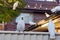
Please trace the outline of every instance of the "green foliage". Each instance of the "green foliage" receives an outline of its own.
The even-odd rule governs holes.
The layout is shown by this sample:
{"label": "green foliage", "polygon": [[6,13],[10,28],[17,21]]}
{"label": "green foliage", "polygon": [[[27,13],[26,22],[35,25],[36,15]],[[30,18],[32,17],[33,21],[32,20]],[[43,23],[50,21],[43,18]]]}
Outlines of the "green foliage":
{"label": "green foliage", "polygon": [[19,5],[17,9],[16,10],[12,10],[13,3],[17,1],[17,0],[5,0],[6,2],[8,4],[6,4],[3,2],[4,0],[0,0],[0,22],[4,21],[5,22],[13,21],[11,20],[15,18],[20,14],[20,8],[24,8],[25,7],[25,3],[24,0],[18,0],[19,1]]}

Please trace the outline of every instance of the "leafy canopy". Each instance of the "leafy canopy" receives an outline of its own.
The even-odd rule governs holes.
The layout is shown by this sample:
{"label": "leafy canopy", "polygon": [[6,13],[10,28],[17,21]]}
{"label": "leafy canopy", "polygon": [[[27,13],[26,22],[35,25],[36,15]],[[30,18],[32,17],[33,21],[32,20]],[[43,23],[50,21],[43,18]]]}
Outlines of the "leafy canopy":
{"label": "leafy canopy", "polygon": [[[23,0],[0,0],[0,22],[3,22],[1,21],[7,22],[12,21],[12,19],[16,18],[20,13],[20,8],[24,8],[25,6],[25,1]],[[19,1],[19,5],[16,10],[11,9],[13,8],[13,4],[17,1]]]}

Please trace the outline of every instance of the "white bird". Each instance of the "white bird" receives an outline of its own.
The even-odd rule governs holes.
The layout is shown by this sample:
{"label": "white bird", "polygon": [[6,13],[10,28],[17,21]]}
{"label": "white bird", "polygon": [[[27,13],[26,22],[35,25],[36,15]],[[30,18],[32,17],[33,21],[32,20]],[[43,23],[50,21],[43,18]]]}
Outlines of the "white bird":
{"label": "white bird", "polygon": [[50,19],[48,23],[48,29],[50,36],[51,39],[55,39],[55,26],[53,22],[52,23],[52,19]]}
{"label": "white bird", "polygon": [[52,12],[56,12],[60,11],[60,6],[57,6],[52,9],[51,10]]}
{"label": "white bird", "polygon": [[31,25],[35,25],[37,23],[33,22],[30,21],[29,24]]}
{"label": "white bird", "polygon": [[23,17],[21,17],[21,19],[17,24],[17,31],[23,32],[25,29],[25,23],[23,19]]}
{"label": "white bird", "polygon": [[16,1],[13,5],[13,10],[17,10],[16,9],[18,6],[19,1]]}
{"label": "white bird", "polygon": [[50,15],[46,13],[45,12],[46,17],[49,17]]}

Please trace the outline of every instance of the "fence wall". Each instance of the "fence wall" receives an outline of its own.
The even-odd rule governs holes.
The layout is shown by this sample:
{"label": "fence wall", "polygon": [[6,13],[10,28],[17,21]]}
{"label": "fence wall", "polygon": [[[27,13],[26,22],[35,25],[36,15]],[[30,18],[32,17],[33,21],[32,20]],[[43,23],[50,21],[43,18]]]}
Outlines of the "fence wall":
{"label": "fence wall", "polygon": [[0,30],[4,30],[4,23],[0,23]]}
{"label": "fence wall", "polygon": [[[0,31],[0,40],[51,40],[49,36],[49,33],[47,32],[26,32],[22,33],[15,31]],[[56,33],[56,39],[54,40],[60,40],[60,33]]]}

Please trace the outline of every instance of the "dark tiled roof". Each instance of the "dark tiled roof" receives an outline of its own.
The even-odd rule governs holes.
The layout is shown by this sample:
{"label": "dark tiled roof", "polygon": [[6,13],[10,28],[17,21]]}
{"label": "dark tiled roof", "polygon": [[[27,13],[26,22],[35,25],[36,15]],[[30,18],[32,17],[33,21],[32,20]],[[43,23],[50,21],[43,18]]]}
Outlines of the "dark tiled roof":
{"label": "dark tiled roof", "polygon": [[24,12],[31,13],[43,13],[47,12],[48,13],[53,13],[49,10],[45,10],[39,9],[34,9],[24,8],[19,10],[21,11],[19,12],[23,12],[26,13]]}
{"label": "dark tiled roof", "polygon": [[39,2],[32,0],[34,1],[30,0],[26,0],[27,5],[26,6],[25,8],[36,9],[42,9],[46,10],[47,8],[47,10],[51,9],[56,6],[59,5],[55,2],[51,2],[43,1],[37,1]]}

